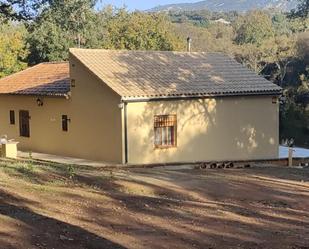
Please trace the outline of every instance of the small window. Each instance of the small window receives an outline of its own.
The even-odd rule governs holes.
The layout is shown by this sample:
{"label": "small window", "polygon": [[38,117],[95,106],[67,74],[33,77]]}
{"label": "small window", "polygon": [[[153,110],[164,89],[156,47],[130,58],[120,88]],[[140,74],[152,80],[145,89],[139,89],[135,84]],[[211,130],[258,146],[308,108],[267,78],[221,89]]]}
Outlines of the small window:
{"label": "small window", "polygon": [[20,136],[25,137],[30,137],[30,121],[29,123],[30,118],[29,111],[26,111],[23,110],[19,111],[19,116],[20,132]]}
{"label": "small window", "polygon": [[67,115],[62,115],[62,130],[66,132],[68,131],[68,122],[71,120],[69,120]]}
{"label": "small window", "polygon": [[154,117],[154,143],[156,148],[163,148],[176,147],[177,143],[176,144],[177,136],[177,116],[175,115],[159,115]]}
{"label": "small window", "polygon": [[15,111],[14,110],[10,110],[9,115],[10,119],[10,123],[11,125],[15,125]]}

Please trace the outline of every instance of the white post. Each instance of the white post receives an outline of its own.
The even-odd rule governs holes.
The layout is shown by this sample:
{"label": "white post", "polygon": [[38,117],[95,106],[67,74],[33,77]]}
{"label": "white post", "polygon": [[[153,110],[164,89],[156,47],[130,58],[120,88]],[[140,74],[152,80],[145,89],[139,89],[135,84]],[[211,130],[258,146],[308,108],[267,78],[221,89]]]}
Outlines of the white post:
{"label": "white post", "polygon": [[187,39],[187,52],[191,52],[191,44],[192,40],[189,36]]}
{"label": "white post", "polygon": [[288,166],[291,167],[293,166],[293,148],[291,147],[289,147],[288,156]]}

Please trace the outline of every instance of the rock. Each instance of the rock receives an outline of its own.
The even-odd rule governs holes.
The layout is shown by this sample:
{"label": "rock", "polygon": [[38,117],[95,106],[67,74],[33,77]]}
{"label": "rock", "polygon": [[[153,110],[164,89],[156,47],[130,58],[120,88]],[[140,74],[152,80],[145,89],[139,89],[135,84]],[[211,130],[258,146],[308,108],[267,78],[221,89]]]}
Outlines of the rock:
{"label": "rock", "polygon": [[61,238],[59,239],[65,241],[65,240],[69,241],[73,241],[75,239],[71,238],[70,238],[66,236],[62,235],[58,236]]}
{"label": "rock", "polygon": [[219,163],[217,166],[218,169],[220,169],[224,168],[224,163]]}
{"label": "rock", "polygon": [[217,168],[217,164],[215,163],[211,163],[210,168],[213,169]]}

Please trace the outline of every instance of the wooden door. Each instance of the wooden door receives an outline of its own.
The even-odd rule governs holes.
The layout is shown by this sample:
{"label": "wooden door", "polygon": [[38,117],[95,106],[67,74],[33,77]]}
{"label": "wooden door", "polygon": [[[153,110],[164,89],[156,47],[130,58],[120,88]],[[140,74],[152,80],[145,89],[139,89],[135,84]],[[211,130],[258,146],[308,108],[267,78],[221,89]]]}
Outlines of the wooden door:
{"label": "wooden door", "polygon": [[25,137],[30,137],[30,121],[29,123],[30,118],[29,111],[24,110],[20,110],[19,112],[19,116],[20,132],[20,136]]}

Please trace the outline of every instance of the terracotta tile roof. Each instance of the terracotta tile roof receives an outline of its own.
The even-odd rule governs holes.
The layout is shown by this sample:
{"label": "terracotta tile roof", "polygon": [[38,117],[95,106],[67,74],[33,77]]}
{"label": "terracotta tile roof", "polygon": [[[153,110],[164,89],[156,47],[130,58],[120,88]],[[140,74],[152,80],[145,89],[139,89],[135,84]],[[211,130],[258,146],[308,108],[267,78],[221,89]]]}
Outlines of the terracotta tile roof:
{"label": "terracotta tile roof", "polygon": [[69,62],[56,62],[54,63],[42,63],[22,71],[0,79],[0,94],[33,95],[61,96],[63,96],[70,91],[69,66]]}
{"label": "terracotta tile roof", "polygon": [[204,96],[239,95],[278,94],[281,92],[281,88],[251,71],[228,56],[218,53],[198,53],[176,52],[138,51],[123,51],[80,49],[70,49],[70,55],[75,57],[99,78],[109,86],[123,98],[141,98],[145,97],[149,98],[181,96]]}

